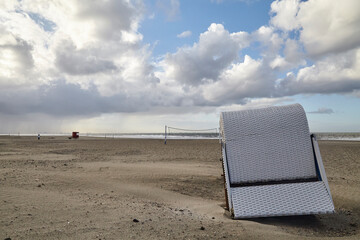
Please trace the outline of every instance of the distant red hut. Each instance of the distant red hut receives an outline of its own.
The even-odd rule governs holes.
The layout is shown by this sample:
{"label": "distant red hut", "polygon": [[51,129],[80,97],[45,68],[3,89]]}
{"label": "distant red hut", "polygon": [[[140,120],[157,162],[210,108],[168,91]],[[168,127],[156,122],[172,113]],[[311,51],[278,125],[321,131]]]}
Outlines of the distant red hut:
{"label": "distant red hut", "polygon": [[79,132],[72,132],[72,138],[79,138]]}

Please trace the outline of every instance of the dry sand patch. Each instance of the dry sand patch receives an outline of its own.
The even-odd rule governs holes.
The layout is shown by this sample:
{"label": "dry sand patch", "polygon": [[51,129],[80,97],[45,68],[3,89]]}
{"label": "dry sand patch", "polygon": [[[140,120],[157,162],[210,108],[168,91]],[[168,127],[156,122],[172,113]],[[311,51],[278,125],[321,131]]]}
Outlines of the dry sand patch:
{"label": "dry sand patch", "polygon": [[25,239],[209,239],[247,239],[251,238],[270,239],[290,239],[341,237],[352,239],[359,239],[360,198],[359,193],[360,142],[335,142],[321,141],[320,146],[337,212],[333,215],[268,218],[234,221],[224,215],[224,197],[219,143],[215,140],[170,140],[166,146],[162,140],[82,138],[78,140],[70,140],[63,137],[43,138],[39,141],[30,137],[0,137],[0,208],[2,217],[0,221],[0,238]]}

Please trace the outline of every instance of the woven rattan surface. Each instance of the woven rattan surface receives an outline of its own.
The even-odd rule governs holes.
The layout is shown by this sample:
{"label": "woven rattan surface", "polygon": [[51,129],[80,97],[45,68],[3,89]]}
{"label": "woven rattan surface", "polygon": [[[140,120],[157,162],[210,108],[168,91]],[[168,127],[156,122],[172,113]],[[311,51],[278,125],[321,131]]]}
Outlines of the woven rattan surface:
{"label": "woven rattan surface", "polygon": [[229,171],[229,178],[231,183],[239,183],[267,181],[316,177],[316,173],[313,152],[307,119],[303,108],[298,104],[271,107],[231,112],[224,112],[221,114],[220,125],[222,135],[222,139],[226,147],[227,159]]}
{"label": "woven rattan surface", "polygon": [[329,213],[334,212],[334,207],[325,185],[321,180],[316,182],[298,183],[257,186],[245,187],[231,188],[231,192],[233,204],[234,218],[248,218],[274,216],[299,215]]}

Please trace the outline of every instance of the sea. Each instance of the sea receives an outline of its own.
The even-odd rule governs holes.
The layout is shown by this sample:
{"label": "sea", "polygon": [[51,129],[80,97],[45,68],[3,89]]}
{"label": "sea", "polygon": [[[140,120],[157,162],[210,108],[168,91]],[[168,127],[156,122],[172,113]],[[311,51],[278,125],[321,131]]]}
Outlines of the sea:
{"label": "sea", "polygon": [[[165,134],[163,133],[83,133],[79,133],[80,138],[83,137],[113,138],[121,138],[154,139],[165,139]],[[346,132],[326,133],[323,132],[319,133],[315,133],[318,140],[339,141],[360,141],[360,132]],[[220,139],[219,133],[196,133],[192,132],[190,133],[173,133],[166,136],[167,139]],[[36,137],[39,133],[10,133],[6,134],[0,134],[0,136],[32,136]],[[71,133],[40,133],[41,136],[60,136],[71,137]]]}

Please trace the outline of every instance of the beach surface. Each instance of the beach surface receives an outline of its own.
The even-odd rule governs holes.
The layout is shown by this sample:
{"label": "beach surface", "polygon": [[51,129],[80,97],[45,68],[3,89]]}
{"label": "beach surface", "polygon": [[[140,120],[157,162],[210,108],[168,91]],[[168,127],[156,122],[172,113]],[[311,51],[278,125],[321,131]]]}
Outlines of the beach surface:
{"label": "beach surface", "polygon": [[7,238],[16,239],[255,239],[325,239],[329,238],[360,239],[360,142],[340,141],[319,141],[320,148],[336,210],[336,214],[266,218],[246,220],[231,220],[224,212],[225,204],[222,173],[220,144],[218,140],[169,140],[165,146],[163,140],[91,138],[69,139],[65,137],[43,137],[39,140],[35,137],[0,136],[0,240]]}

